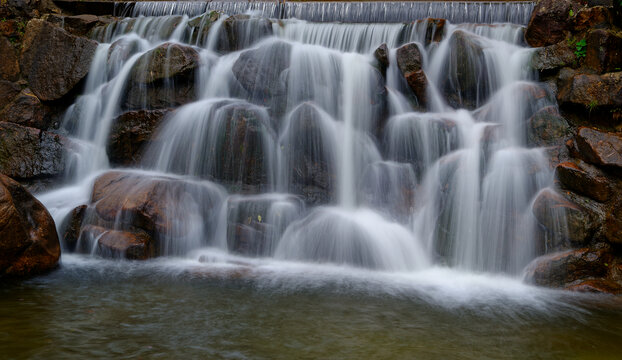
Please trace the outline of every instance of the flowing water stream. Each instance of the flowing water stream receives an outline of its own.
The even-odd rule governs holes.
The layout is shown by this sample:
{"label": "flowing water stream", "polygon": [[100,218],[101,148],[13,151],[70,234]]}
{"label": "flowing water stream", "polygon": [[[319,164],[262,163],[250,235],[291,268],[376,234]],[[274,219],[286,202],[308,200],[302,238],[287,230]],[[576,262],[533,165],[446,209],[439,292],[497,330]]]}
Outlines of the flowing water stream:
{"label": "flowing water stream", "polygon": [[[444,3],[430,3],[425,11],[412,4],[409,9],[423,19],[431,15],[452,20],[439,29],[433,20],[404,24],[394,8],[383,17],[366,18],[379,3],[343,4],[342,23],[333,22],[338,15],[318,5],[289,3],[284,13],[276,14],[272,3],[250,3],[244,10],[260,10],[237,24],[235,44],[223,44],[227,16],[208,24],[205,17],[191,19],[210,9],[241,14],[240,3],[142,2],[126,6],[121,13],[134,16],[99,29],[92,36],[100,41],[83,94],[66,113],[63,128],[74,143],[64,186],[38,196],[60,225],[74,207],[89,203],[95,178],[112,168],[105,150],[114,118],[122,112],[129,95],[139,105],[149,104],[148,94],[126,94],[143,57],[166,43],[193,47],[201,59],[194,81],[196,99],[168,114],[136,168],[122,170],[145,181],[164,178],[188,184],[183,200],[171,198],[167,214],[173,223],[162,238],[160,258],[143,262],[101,259],[96,237],[80,236],[79,247],[86,254],[63,254],[59,272],[9,287],[9,307],[0,306],[3,312],[19,311],[32,322],[46,321],[50,332],[23,324],[19,334],[0,335],[17,343],[6,351],[24,350],[17,338],[36,338],[36,345],[28,350],[33,357],[45,357],[53,342],[62,359],[86,352],[95,356],[173,356],[207,354],[224,358],[290,358],[302,350],[316,357],[443,358],[569,358],[605,358],[621,348],[611,341],[622,329],[617,304],[533,287],[521,283],[522,269],[540,253],[531,206],[536,194],[554,183],[544,150],[530,143],[526,121],[537,111],[557,106],[554,99],[539,85],[528,64],[532,50],[523,46],[523,31],[532,3],[481,5],[464,12]],[[428,85],[424,100],[411,92],[399,68],[397,47],[414,42],[420,51]],[[382,43],[388,47],[388,67],[382,70],[372,54]],[[242,252],[231,230],[240,223],[248,234]],[[184,84],[170,82],[164,88],[172,92]],[[120,208],[115,225],[122,231],[123,214]],[[151,337],[136,339],[139,328]],[[263,15],[282,19],[268,21]]]}

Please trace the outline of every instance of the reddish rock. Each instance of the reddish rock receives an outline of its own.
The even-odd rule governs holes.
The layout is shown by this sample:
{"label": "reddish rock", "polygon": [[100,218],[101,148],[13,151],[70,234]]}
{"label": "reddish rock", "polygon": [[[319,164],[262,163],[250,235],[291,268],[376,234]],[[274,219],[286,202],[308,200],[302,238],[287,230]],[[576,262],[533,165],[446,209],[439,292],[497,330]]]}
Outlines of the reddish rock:
{"label": "reddish rock", "polygon": [[605,132],[590,128],[584,127],[580,127],[575,138],[579,154],[586,162],[599,165],[618,168],[622,168],[622,135],[615,133]]}
{"label": "reddish rock", "polygon": [[23,76],[27,78],[31,89],[36,96],[43,101],[58,100],[71,91],[88,73],[91,62],[98,44],[91,40],[74,36],[59,28],[42,20],[34,19],[28,22],[22,45],[20,65]]}
{"label": "reddish rock", "polygon": [[612,15],[610,11],[607,7],[601,6],[595,6],[593,7],[588,7],[580,9],[576,14],[574,18],[574,24],[573,29],[576,31],[580,31],[588,29],[593,29],[606,28],[610,27],[613,22],[612,19]]}
{"label": "reddish rock", "polygon": [[0,21],[0,36],[15,37],[19,36],[18,35],[18,25],[16,20],[2,20],[4,21]]}
{"label": "reddish rock", "polygon": [[573,162],[563,162],[556,166],[556,176],[564,188],[593,199],[600,202],[606,202],[611,194],[610,180],[598,169],[582,162],[578,164]]}
{"label": "reddish rock", "polygon": [[38,274],[53,269],[57,264],[60,254],[60,247],[55,225],[53,219],[43,205],[29,193],[19,184],[8,177],[0,174],[0,276],[24,276]]}
{"label": "reddish rock", "polygon": [[434,42],[439,42],[443,40],[444,31],[446,23],[446,19],[429,18],[424,20],[418,20],[415,22],[417,26],[422,23],[425,24],[426,28],[425,41],[424,45],[428,45]]}
{"label": "reddish rock", "polygon": [[525,38],[528,44],[534,47],[538,47],[552,45],[564,40],[571,24],[570,12],[571,8],[574,12],[578,11],[578,5],[571,0],[539,0],[534,9],[525,34]]}
{"label": "reddish rock", "polygon": [[563,288],[578,280],[596,278],[606,277],[609,271],[608,265],[612,263],[613,257],[607,247],[600,249],[583,248],[545,255],[537,258],[526,267],[525,274],[525,280],[530,283],[542,286],[557,288]]}
{"label": "reddish rock", "polygon": [[590,32],[587,38],[587,43],[585,63],[589,68],[601,73],[605,72],[618,71],[622,68],[622,36],[617,33],[610,30],[604,30],[598,29]]}
{"label": "reddish rock", "polygon": [[65,151],[64,140],[61,136],[36,129],[27,127],[12,123],[0,122],[0,172],[14,178],[25,179],[29,178],[57,176],[63,173],[65,168]]}
{"label": "reddish rock", "polygon": [[4,80],[0,80],[0,111],[2,111],[4,107],[10,103],[20,92],[20,88],[17,84]]}
{"label": "reddish rock", "polygon": [[71,252],[75,251],[78,241],[80,237],[81,228],[87,209],[87,205],[82,205],[73,209],[67,216],[63,221],[60,227],[60,230],[63,234],[62,241],[63,239],[63,245],[65,249]]}
{"label": "reddish rock", "polygon": [[571,291],[589,293],[605,294],[620,295],[622,294],[622,285],[614,281],[607,279],[589,279],[587,280],[580,280],[572,283],[566,286],[565,289]]}
{"label": "reddish rock", "polygon": [[0,59],[0,80],[16,81],[19,76],[19,70],[18,59],[15,47],[6,37],[0,36],[0,53],[2,56]]}
{"label": "reddish rock", "polygon": [[113,164],[129,166],[138,164],[142,156],[142,152],[148,143],[152,141],[156,130],[160,125],[165,117],[171,110],[141,110],[127,112],[114,119],[110,133],[107,146],[107,151],[109,159]]}
{"label": "reddish rock", "polygon": [[406,80],[409,86],[416,96],[420,106],[425,108],[427,105],[427,91],[428,81],[423,69],[422,57],[418,46],[414,43],[410,43],[404,45],[397,49],[396,56],[399,69]]}
{"label": "reddish rock", "polygon": [[88,225],[83,228],[83,235],[93,239],[97,239],[97,252],[100,256],[115,258],[124,258],[132,260],[145,260],[155,256],[155,247],[152,238],[144,232],[129,232],[125,231],[111,230],[101,227]]}
{"label": "reddish rock", "polygon": [[45,111],[44,105],[40,101],[29,89],[24,89],[17,97],[0,112],[0,122],[10,122],[25,126],[44,130],[48,128],[48,123],[44,121]]}
{"label": "reddish rock", "polygon": [[601,106],[617,107],[622,106],[622,72],[610,73],[601,75],[575,74],[566,74],[569,76],[560,77],[560,85],[557,97],[559,102],[563,105],[578,105],[590,110]]}

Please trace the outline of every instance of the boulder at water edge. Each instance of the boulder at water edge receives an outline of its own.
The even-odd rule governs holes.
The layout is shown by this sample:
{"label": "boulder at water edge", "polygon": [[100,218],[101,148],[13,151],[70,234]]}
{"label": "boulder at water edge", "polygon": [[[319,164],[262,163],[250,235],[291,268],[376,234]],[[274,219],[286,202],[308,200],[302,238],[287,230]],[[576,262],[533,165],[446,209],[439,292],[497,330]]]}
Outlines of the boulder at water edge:
{"label": "boulder at water edge", "polygon": [[60,256],[60,247],[55,225],[53,219],[43,205],[19,184],[8,177],[0,173],[0,277],[7,276],[25,276],[38,274],[52,269],[56,266]]}

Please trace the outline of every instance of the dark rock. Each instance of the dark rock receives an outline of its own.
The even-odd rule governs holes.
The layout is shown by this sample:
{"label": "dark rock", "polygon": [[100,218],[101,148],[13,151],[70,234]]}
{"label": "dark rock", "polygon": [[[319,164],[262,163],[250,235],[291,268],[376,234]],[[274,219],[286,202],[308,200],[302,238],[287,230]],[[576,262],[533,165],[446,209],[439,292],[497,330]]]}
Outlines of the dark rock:
{"label": "dark rock", "polygon": [[35,275],[52,269],[57,266],[60,255],[60,247],[55,225],[51,216],[42,204],[16,182],[0,173],[0,276],[22,276]]}
{"label": "dark rock", "polygon": [[24,89],[17,97],[0,112],[0,122],[10,122],[25,126],[44,130],[48,128],[49,124],[44,120],[45,112],[45,108],[38,98],[28,89]]}
{"label": "dark rock", "polygon": [[194,44],[204,44],[208,37],[209,32],[215,22],[220,18],[221,14],[215,11],[211,11],[200,16],[194,18],[189,21],[187,25],[191,30],[190,42]]}
{"label": "dark rock", "polygon": [[446,24],[446,19],[429,18],[424,20],[418,20],[415,22],[415,26],[419,26],[419,24],[424,24],[426,28],[425,38],[424,45],[427,46],[434,42],[438,42],[442,41],[444,33],[444,29]]}
{"label": "dark rock", "polygon": [[609,212],[606,214],[606,218],[604,222],[604,231],[605,237],[609,243],[620,245],[622,242],[622,200],[618,197],[613,203],[611,207]]}
{"label": "dark rock", "polygon": [[527,140],[529,145],[538,147],[547,146],[561,145],[570,133],[569,126],[567,122],[559,113],[556,107],[552,106],[548,106],[543,108],[535,113],[528,121],[527,136]]}
{"label": "dark rock", "polygon": [[575,139],[580,155],[586,162],[599,165],[618,168],[622,168],[622,135],[613,133],[605,132],[590,128],[585,127],[581,127],[577,132]]}
{"label": "dark rock", "polygon": [[112,164],[130,166],[139,164],[142,156],[142,152],[148,144],[154,140],[155,132],[158,128],[170,110],[142,110],[126,112],[114,119],[110,132],[107,145],[107,152],[109,159]]}
{"label": "dark rock", "polygon": [[0,36],[0,54],[2,54],[2,58],[0,60],[0,80],[16,81],[19,76],[19,70],[18,58],[15,47],[9,40],[9,39],[3,36]]}
{"label": "dark rock", "polygon": [[622,36],[610,30],[602,30],[598,29],[590,32],[587,38],[587,44],[585,62],[588,67],[600,73],[615,71],[620,71],[622,68]]}
{"label": "dark rock", "polygon": [[82,14],[74,16],[65,16],[53,14],[46,14],[43,19],[48,22],[62,28],[72,34],[79,36],[84,36],[93,28],[98,25],[101,25],[102,22],[98,16],[87,14]]}
{"label": "dark rock", "polygon": [[572,244],[577,245],[581,245],[585,244],[590,240],[597,229],[598,224],[596,220],[596,216],[587,209],[572,202],[550,189],[545,189],[539,194],[534,202],[532,210],[535,217],[538,222],[547,232],[550,236],[549,242],[544,246],[548,250],[557,250],[565,246],[564,241],[566,238]]}
{"label": "dark rock", "polygon": [[0,122],[0,172],[14,178],[23,179],[37,177],[56,176],[64,173],[65,163],[65,148],[63,144],[64,139],[58,135],[12,123]]}
{"label": "dark rock", "polygon": [[4,107],[10,103],[20,92],[20,88],[17,84],[4,80],[0,80],[0,111],[2,111]]}
{"label": "dark rock", "polygon": [[612,256],[606,247],[605,248],[597,249],[584,248],[546,255],[535,259],[526,267],[525,276],[526,281],[537,285],[558,288],[563,288],[578,280],[605,277],[609,270],[608,265],[612,260]]}
{"label": "dark rock", "polygon": [[556,44],[536,49],[531,60],[531,66],[535,69],[542,71],[551,70],[559,68],[573,64],[577,59],[573,48],[566,41],[562,41]]}
{"label": "dark rock", "polygon": [[598,75],[578,74],[564,78],[560,78],[561,85],[557,97],[559,101],[562,105],[578,105],[590,110],[603,106],[614,107],[618,107],[622,106],[622,72],[617,72]]}
{"label": "dark rock", "polygon": [[244,14],[239,14],[228,17],[222,24],[220,30],[216,47],[218,51],[222,53],[241,50],[247,48],[258,40],[273,34],[272,24],[269,19],[261,17],[254,17]]}
{"label": "dark rock", "polygon": [[60,227],[60,230],[63,234],[62,238],[63,240],[63,246],[67,251],[72,252],[76,250],[76,246],[80,237],[81,228],[87,209],[87,205],[82,205],[73,209],[67,216],[63,221]]}
{"label": "dark rock", "polygon": [[115,258],[124,258],[132,260],[145,260],[155,256],[155,247],[151,237],[143,232],[132,232],[112,230],[97,226],[88,225],[83,228],[83,235],[93,239],[97,238],[97,254],[104,257]]}
{"label": "dark rock", "polygon": [[589,279],[587,280],[579,280],[572,283],[566,286],[564,290],[587,293],[605,294],[620,295],[622,294],[622,286],[618,283],[614,281],[607,279]]}
{"label": "dark rock", "polygon": [[573,31],[581,31],[589,29],[609,28],[613,22],[611,11],[607,7],[601,6],[596,6],[592,7],[586,7],[579,10],[574,17],[574,22]]}
{"label": "dark rock", "polygon": [[427,106],[427,91],[428,81],[423,68],[422,56],[418,47],[415,43],[409,43],[398,48],[396,54],[398,67],[406,80],[410,88],[415,94],[420,105],[424,108]]}
{"label": "dark rock", "polygon": [[564,40],[571,24],[570,9],[574,12],[578,11],[578,5],[571,0],[539,0],[534,9],[525,34],[526,42],[533,47],[538,47],[552,45]]}
{"label": "dark rock", "polygon": [[374,52],[374,56],[377,61],[378,61],[379,67],[382,73],[385,74],[386,70],[389,65],[389,50],[386,44],[382,43]]}
{"label": "dark rock", "polygon": [[37,19],[33,19],[28,23],[23,41],[20,65],[22,73],[27,79],[34,94],[43,101],[58,100],[71,91],[87,74],[97,46],[96,42],[71,35],[65,31],[47,22]]}
{"label": "dark rock", "polygon": [[608,200],[611,193],[610,181],[603,172],[594,167],[580,161],[578,162],[563,162],[556,166],[556,176],[564,188],[585,196],[600,202],[604,202]]}

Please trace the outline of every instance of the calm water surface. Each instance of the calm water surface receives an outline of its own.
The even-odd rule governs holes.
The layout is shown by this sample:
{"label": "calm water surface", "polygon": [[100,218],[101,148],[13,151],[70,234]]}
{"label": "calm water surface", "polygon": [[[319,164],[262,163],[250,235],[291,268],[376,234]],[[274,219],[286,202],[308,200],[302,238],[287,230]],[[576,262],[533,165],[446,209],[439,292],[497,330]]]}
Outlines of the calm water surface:
{"label": "calm water surface", "polygon": [[324,359],[619,359],[622,353],[622,302],[613,297],[581,295],[533,288],[511,279],[461,273],[444,269],[435,269],[415,274],[385,274],[334,267],[280,263],[257,260],[250,264],[208,264],[179,259],[155,260],[143,263],[97,260],[65,255],[61,268],[53,273],[23,282],[0,284],[0,357],[10,359],[125,358]]}

